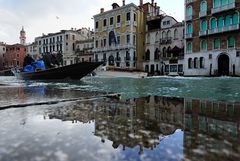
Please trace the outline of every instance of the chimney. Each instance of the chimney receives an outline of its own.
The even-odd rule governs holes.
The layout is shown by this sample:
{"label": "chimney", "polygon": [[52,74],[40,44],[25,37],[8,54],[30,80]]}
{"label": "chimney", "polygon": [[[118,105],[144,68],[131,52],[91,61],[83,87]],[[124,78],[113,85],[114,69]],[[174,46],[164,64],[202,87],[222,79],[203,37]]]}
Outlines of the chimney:
{"label": "chimney", "polygon": [[104,8],[101,8],[100,11],[100,13],[103,13],[104,12]]}
{"label": "chimney", "polygon": [[152,2],[152,7],[154,4],[154,0],[150,1]]}
{"label": "chimney", "polygon": [[143,5],[143,0],[140,0],[140,7],[144,6]]}
{"label": "chimney", "polygon": [[123,2],[123,6],[125,6],[125,0],[121,1]]}

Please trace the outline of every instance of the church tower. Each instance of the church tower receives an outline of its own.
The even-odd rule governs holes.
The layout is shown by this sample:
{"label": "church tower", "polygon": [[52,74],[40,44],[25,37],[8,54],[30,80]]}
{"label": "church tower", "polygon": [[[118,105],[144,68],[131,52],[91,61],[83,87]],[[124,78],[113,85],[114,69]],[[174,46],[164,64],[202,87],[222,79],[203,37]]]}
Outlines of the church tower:
{"label": "church tower", "polygon": [[24,27],[22,27],[22,30],[20,32],[20,38],[19,36],[20,40],[20,44],[25,45],[26,43],[26,32],[24,31]]}

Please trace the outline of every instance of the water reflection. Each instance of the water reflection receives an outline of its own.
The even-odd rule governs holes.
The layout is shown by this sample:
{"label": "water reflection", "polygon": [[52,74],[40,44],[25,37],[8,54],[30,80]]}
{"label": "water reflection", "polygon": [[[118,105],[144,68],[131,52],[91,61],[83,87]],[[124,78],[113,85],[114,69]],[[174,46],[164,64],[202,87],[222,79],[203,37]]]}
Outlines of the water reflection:
{"label": "water reflection", "polygon": [[[45,116],[51,119],[60,119],[64,121],[72,121],[72,123],[90,123],[95,122],[95,126],[94,135],[98,137],[103,143],[107,140],[112,142],[112,148],[115,149],[121,147],[124,151],[126,148],[131,149],[138,147],[137,154],[144,154],[147,149],[155,151],[161,149],[162,143],[167,138],[174,135],[178,129],[184,130],[182,148],[172,146],[172,151],[177,151],[173,155],[181,156],[184,160],[188,159],[193,160],[222,160],[240,160],[240,132],[239,128],[240,118],[240,102],[227,102],[203,100],[188,99],[151,96],[143,98],[122,100],[121,101],[105,99],[104,101],[96,102],[77,103],[70,107],[64,107],[48,111]],[[183,148],[183,154],[180,153]],[[179,158],[174,160],[182,160]]]}

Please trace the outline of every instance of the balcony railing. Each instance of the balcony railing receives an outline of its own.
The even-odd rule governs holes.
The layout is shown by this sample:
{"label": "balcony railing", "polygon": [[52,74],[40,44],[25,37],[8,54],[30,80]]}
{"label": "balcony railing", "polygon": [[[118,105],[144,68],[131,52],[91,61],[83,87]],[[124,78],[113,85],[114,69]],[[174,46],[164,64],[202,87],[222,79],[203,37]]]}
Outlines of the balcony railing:
{"label": "balcony railing", "polygon": [[212,13],[212,14],[224,11],[232,9],[236,8],[235,7],[235,1],[232,3],[231,3],[221,6],[214,8],[213,7],[211,11]]}
{"label": "balcony railing", "polygon": [[166,38],[160,39],[160,43],[161,45],[166,44],[171,44],[172,42],[172,37],[168,37]]}
{"label": "balcony railing", "polygon": [[186,21],[188,21],[192,20],[192,15],[187,15],[185,18]]}
{"label": "balcony railing", "polygon": [[203,31],[199,31],[199,36],[203,36],[207,35],[207,30],[201,30]]}
{"label": "balcony railing", "polygon": [[192,38],[192,33],[186,33],[185,36],[186,39]]}
{"label": "balcony railing", "polygon": [[188,4],[192,2],[195,2],[197,0],[186,0],[185,3]]}
{"label": "balcony railing", "polygon": [[207,16],[207,11],[200,11],[199,14],[199,18]]}
{"label": "balcony railing", "polygon": [[235,30],[239,30],[239,24],[233,24],[235,25],[225,26],[224,26],[220,28],[209,29],[208,32],[209,35],[212,34],[220,33],[225,32],[234,31]]}

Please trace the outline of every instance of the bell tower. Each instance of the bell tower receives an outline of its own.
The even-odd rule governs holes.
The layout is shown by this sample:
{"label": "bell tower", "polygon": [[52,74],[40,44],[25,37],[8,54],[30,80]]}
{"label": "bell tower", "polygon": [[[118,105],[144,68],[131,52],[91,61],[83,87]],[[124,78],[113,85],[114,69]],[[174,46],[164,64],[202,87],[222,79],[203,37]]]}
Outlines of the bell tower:
{"label": "bell tower", "polygon": [[25,45],[26,43],[26,32],[24,31],[24,27],[22,27],[22,30],[20,32],[20,38],[19,36],[20,40],[20,44]]}

